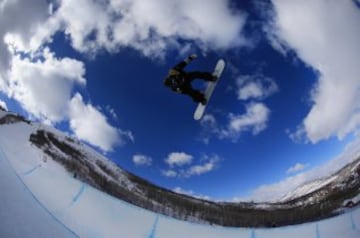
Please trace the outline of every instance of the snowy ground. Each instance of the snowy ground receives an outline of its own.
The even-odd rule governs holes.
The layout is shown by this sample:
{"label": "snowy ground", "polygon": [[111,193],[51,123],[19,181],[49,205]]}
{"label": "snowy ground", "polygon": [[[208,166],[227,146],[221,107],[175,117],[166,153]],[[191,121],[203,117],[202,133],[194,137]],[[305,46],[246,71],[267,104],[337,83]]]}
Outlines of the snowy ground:
{"label": "snowy ground", "polygon": [[218,237],[257,238],[314,237],[335,238],[360,238],[360,208],[351,210],[347,213],[337,217],[317,222],[279,228],[265,229],[227,228],[194,224],[177,220],[156,214],[131,205],[107,195],[75,179],[56,163],[50,159],[45,160],[41,151],[30,145],[28,141],[29,133],[35,129],[23,123],[0,127],[0,237],[84,237],[167,238],[201,237],[212,238]]}

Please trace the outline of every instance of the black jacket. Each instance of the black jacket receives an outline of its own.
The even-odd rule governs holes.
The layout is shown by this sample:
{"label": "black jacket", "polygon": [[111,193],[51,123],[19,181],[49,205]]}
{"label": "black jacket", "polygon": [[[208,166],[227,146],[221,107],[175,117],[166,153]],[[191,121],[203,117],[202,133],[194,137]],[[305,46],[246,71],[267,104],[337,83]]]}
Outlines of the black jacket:
{"label": "black jacket", "polygon": [[186,82],[186,72],[184,72],[184,68],[195,58],[190,56],[170,69],[168,74],[165,80],[164,79],[164,84],[172,90],[179,93],[184,93],[187,89],[189,86]]}

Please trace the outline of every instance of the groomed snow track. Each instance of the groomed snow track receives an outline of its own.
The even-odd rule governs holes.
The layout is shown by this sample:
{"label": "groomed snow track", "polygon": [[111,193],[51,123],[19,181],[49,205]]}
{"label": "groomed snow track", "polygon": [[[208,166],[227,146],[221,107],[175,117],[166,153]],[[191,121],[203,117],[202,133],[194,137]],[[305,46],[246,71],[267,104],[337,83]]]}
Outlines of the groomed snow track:
{"label": "groomed snow track", "polygon": [[0,220],[0,237],[90,237],[163,238],[203,237],[210,238],[214,237],[241,238],[301,237],[328,238],[360,238],[360,208],[357,208],[337,217],[317,222],[293,226],[263,229],[237,228],[227,228],[196,224],[180,221],[153,213],[118,200],[78,181],[59,171],[56,173],[46,168],[42,165],[36,165],[23,161],[18,160],[14,157],[10,159],[12,151],[5,151],[0,148]]}
{"label": "groomed snow track", "polygon": [[[24,237],[32,238],[51,237],[61,238],[66,237],[81,237],[90,238],[94,237],[109,238],[113,237],[134,238],[185,238],[200,237],[213,238],[218,237],[235,238],[304,238],[360,238],[360,207],[352,209],[341,215],[321,221],[292,226],[262,229],[242,228],[229,228],[191,223],[178,220],[151,212],[114,198],[74,178],[60,165],[52,159],[47,159],[43,152],[29,142],[29,136],[35,129],[25,123],[16,123],[16,124],[0,126],[0,236],[5,238]],[[5,113],[0,111],[0,116]]]}

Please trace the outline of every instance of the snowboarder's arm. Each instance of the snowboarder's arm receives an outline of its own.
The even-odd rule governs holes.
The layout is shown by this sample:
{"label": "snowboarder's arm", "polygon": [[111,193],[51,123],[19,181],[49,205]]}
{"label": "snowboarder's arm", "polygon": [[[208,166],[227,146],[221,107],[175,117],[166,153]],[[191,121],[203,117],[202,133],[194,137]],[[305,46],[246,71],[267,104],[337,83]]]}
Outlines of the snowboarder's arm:
{"label": "snowboarder's arm", "polygon": [[175,66],[172,68],[178,71],[182,71],[190,62],[197,58],[197,55],[195,54],[193,54],[191,55]]}

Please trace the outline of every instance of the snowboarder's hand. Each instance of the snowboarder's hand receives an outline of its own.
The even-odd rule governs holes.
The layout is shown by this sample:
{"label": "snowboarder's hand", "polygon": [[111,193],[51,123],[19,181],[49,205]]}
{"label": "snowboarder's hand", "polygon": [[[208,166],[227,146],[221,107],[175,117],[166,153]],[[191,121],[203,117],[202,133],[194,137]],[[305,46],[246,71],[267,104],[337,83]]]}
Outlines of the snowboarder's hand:
{"label": "snowboarder's hand", "polygon": [[195,54],[193,54],[188,57],[192,60],[193,60],[197,58],[197,55]]}
{"label": "snowboarder's hand", "polygon": [[180,88],[176,88],[175,91],[175,92],[180,93],[182,93],[182,90]]}

